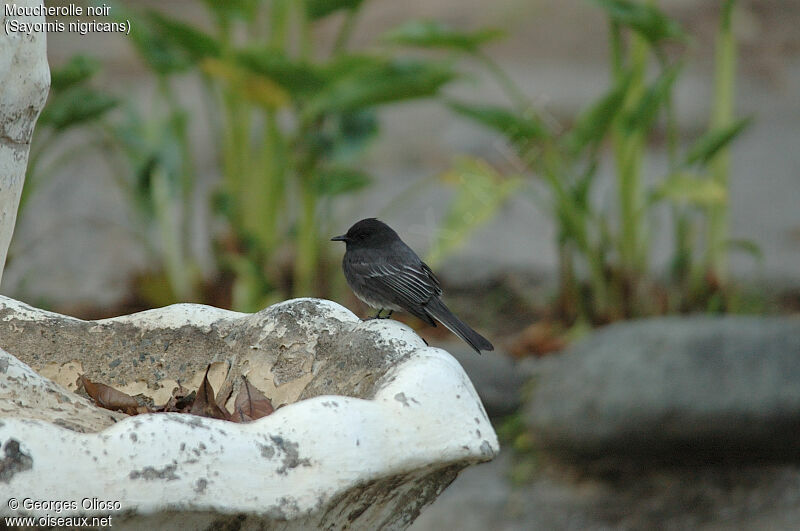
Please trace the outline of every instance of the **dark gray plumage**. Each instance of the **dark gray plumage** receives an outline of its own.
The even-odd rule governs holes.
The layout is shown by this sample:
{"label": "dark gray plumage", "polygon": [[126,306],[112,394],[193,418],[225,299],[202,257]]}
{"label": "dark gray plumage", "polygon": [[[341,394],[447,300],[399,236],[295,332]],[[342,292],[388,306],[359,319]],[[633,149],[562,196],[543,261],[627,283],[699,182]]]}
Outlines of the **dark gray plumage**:
{"label": "dark gray plumage", "polygon": [[345,241],[346,250],[343,260],[343,269],[347,282],[358,298],[370,306],[379,310],[378,317],[383,310],[398,311],[403,310],[436,327],[437,320],[466,342],[479,353],[483,350],[492,351],[494,345],[456,317],[440,299],[442,292],[439,281],[429,267],[404,243],[393,229],[375,218],[367,218],[356,223],[343,235],[332,238],[332,241]]}

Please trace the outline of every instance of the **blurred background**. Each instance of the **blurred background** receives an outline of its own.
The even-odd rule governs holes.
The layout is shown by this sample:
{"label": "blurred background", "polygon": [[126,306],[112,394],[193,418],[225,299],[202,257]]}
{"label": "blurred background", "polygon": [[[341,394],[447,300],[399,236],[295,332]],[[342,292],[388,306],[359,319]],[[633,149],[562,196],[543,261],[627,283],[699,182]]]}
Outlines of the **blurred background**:
{"label": "blurred background", "polygon": [[[551,461],[536,441],[541,414],[530,411],[537,381],[557,364],[562,351],[605,325],[658,316],[747,314],[767,320],[800,312],[800,3],[781,0],[559,1],[551,0],[439,0],[392,2],[385,0],[143,0],[113,3],[107,21],[130,20],[131,33],[50,33],[47,40],[53,87],[36,129],[18,220],[0,293],[42,307],[83,318],[102,318],[180,302],[197,302],[250,312],[289,297],[330,297],[366,317],[367,311],[348,291],[339,267],[343,247],[327,241],[361,218],[377,216],[388,223],[438,272],[453,310],[494,342],[499,351],[476,358],[446,333],[400,315],[429,341],[453,352],[468,370],[494,419],[505,449],[495,462],[467,471],[416,524],[414,528],[511,529],[745,525],[773,529],[800,526],[800,475],[793,464],[769,465],[731,479],[729,469],[715,469],[698,479],[670,469],[631,483],[618,462],[611,477],[588,466]],[[789,373],[800,378],[800,351],[792,351]],[[767,382],[781,397],[796,395]]]}

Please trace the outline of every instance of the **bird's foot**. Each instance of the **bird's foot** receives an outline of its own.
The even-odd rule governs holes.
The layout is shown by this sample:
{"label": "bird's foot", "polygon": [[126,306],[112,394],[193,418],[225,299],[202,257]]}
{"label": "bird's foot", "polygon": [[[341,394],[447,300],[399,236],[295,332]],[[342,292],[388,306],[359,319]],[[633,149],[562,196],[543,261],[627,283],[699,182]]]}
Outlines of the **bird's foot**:
{"label": "bird's foot", "polygon": [[389,313],[385,316],[381,315],[384,310],[382,307],[381,309],[379,309],[376,315],[372,317],[367,318],[366,320],[381,319],[386,319],[390,318],[393,313],[393,310],[389,310]]}
{"label": "bird's foot", "polygon": [[382,319],[381,314],[384,310],[383,309],[379,309],[375,315],[366,319],[367,320]]}

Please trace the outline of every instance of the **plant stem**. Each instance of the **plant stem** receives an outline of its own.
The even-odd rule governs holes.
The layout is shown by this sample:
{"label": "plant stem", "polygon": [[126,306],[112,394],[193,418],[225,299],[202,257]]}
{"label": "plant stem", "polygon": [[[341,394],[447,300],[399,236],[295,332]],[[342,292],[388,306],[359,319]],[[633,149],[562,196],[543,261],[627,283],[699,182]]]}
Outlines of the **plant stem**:
{"label": "plant stem", "polygon": [[524,93],[505,71],[490,57],[477,50],[473,55],[478,61],[482,63],[493,76],[500,87],[501,87],[512,102],[520,111],[530,111],[532,106],[531,103]]}
{"label": "plant stem", "polygon": [[289,16],[289,9],[291,0],[273,0],[270,12],[270,32],[268,44],[271,48],[280,49],[286,46]]}
{"label": "plant stem", "polygon": [[333,46],[332,53],[334,56],[346,50],[348,44],[354,30],[359,11],[356,7],[355,9],[348,9],[341,25]]}
{"label": "plant stem", "polygon": [[[716,37],[715,54],[714,104],[710,125],[711,130],[730,126],[734,119],[733,111],[736,62],[736,44],[732,29],[732,17],[735,0],[726,0],[723,5],[719,30]],[[718,283],[723,284],[728,280],[726,243],[728,236],[728,202],[723,204],[710,206],[708,210],[708,221],[706,266]],[[729,148],[725,147],[718,152],[710,162],[711,178],[718,184],[728,191],[729,185],[730,157]]]}
{"label": "plant stem", "polygon": [[285,155],[287,148],[285,140],[277,122],[275,110],[268,110],[265,115],[265,126],[262,153],[261,166],[264,170],[263,185],[260,199],[262,203],[259,225],[259,239],[265,256],[269,256],[275,247],[279,236],[279,221],[284,211],[281,207],[286,203],[284,195],[285,189],[286,163]]}
{"label": "plant stem", "polygon": [[191,295],[191,283],[180,246],[179,228],[175,222],[175,216],[174,205],[168,177],[162,167],[157,167],[154,171],[152,188],[154,211],[161,234],[162,253],[165,258],[166,273],[174,296],[181,301],[186,301]]}
{"label": "plant stem", "polygon": [[300,50],[299,55],[301,59],[307,60],[311,59],[313,52],[313,43],[311,29],[311,22],[308,17],[305,1],[296,1],[300,40]]}
{"label": "plant stem", "polygon": [[304,296],[310,296],[315,292],[314,288],[318,258],[318,240],[316,226],[316,207],[317,199],[310,182],[311,174],[300,176],[301,183],[301,216],[298,227],[297,242],[297,252],[295,262],[293,293],[295,297]]}
{"label": "plant stem", "polygon": [[[176,232],[180,235],[177,242],[178,250],[184,257],[189,255],[188,243],[191,239],[191,224],[193,217],[193,199],[195,179],[194,159],[188,132],[188,116],[178,100],[172,87],[163,75],[158,82],[163,98],[168,102],[170,110],[170,124],[178,140],[181,154],[180,175],[180,194],[182,217]],[[188,289],[182,294],[182,300],[195,299],[191,284]],[[181,260],[186,263],[185,258]]]}
{"label": "plant stem", "polygon": [[[624,274],[632,279],[639,275],[645,266],[644,261],[647,254],[641,235],[643,227],[642,209],[643,192],[641,178],[641,169],[644,147],[644,136],[642,131],[626,131],[619,119],[614,129],[613,139],[617,171],[617,183],[620,214],[620,232],[619,251],[621,264]],[[648,44],[640,35],[631,34],[630,61],[631,80],[625,97],[624,110],[630,109],[638,103],[645,89],[645,75],[647,63]],[[620,53],[614,46],[612,54]],[[617,58],[613,61],[616,65],[621,59]]]}
{"label": "plant stem", "polygon": [[[604,313],[607,307],[608,297],[607,283],[605,278],[602,257],[593,250],[587,230],[587,214],[565,188],[560,177],[563,173],[563,164],[557,150],[553,147],[547,147],[543,153],[544,168],[542,173],[546,180],[553,195],[554,204],[553,208],[559,222],[561,234],[559,238],[559,256],[569,256],[570,265],[572,261],[572,253],[565,251],[565,247],[571,244],[583,257],[589,270],[589,280],[592,290],[594,306],[598,309],[598,313]],[[572,271],[571,265],[568,271]]]}

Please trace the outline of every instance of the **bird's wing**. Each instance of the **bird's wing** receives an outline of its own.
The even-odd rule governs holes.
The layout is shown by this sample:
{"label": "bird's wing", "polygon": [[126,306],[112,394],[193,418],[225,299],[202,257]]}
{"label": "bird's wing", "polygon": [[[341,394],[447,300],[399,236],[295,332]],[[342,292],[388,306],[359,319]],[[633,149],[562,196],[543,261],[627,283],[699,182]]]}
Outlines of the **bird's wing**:
{"label": "bird's wing", "polygon": [[441,295],[442,291],[438,280],[428,266],[421,261],[416,265],[397,265],[385,263],[370,263],[359,261],[352,261],[349,265],[352,271],[361,279],[366,289],[378,293],[384,298],[392,301],[410,313],[430,324],[436,326],[431,318],[424,310],[424,306],[433,297]]}

